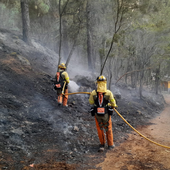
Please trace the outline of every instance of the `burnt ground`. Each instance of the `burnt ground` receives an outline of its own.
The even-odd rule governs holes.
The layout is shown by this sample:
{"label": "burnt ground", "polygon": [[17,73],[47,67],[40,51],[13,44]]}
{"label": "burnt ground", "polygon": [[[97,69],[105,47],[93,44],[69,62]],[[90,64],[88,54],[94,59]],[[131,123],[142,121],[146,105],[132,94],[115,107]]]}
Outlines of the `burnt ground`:
{"label": "burnt ground", "polygon": [[[0,140],[0,169],[19,170],[45,169],[70,170],[75,169],[79,170],[86,169],[99,169],[95,165],[103,161],[107,152],[107,148],[102,154],[97,152],[99,142],[95,126],[94,118],[89,113],[90,106],[88,103],[88,95],[70,95],[68,101],[69,107],[58,107],[56,100],[56,91],[53,90],[53,85],[50,80],[55,73],[53,68],[55,67],[53,52],[39,49],[41,47],[29,47],[22,41],[20,35],[3,30],[0,30]],[[144,98],[140,100],[136,90],[119,84],[118,86],[113,86],[113,93],[117,93],[116,88],[120,92],[121,98],[117,99],[118,105],[118,110],[122,115],[134,127],[151,124],[150,119],[158,115],[163,108],[165,103],[163,97],[149,92],[144,92]],[[115,145],[118,146],[127,140],[128,136],[132,131],[115,112],[112,117],[114,138]],[[84,77],[79,75],[71,78],[80,86],[80,91],[85,90],[92,90],[94,86],[92,77]]]}

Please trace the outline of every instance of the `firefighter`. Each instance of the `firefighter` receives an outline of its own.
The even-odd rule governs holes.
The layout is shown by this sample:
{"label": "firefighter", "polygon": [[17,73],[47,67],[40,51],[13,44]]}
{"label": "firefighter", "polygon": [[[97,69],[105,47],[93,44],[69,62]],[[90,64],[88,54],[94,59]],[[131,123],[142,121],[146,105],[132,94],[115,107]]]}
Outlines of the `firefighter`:
{"label": "firefighter", "polygon": [[92,116],[95,116],[96,127],[98,132],[98,135],[100,143],[99,152],[103,151],[106,144],[104,130],[105,128],[107,141],[108,147],[108,149],[113,149],[115,146],[113,141],[112,124],[111,116],[113,113],[113,108],[117,107],[116,101],[111,91],[109,90],[107,90],[107,81],[105,77],[106,76],[100,75],[102,76],[97,77],[97,89],[92,91],[89,98],[89,103],[94,106],[92,106],[91,111]]}
{"label": "firefighter", "polygon": [[61,105],[62,105],[67,107],[68,105],[67,106],[68,95],[63,95],[63,93],[66,94],[64,93],[68,93],[68,89],[69,77],[67,72],[66,71],[66,67],[64,63],[61,63],[58,67],[58,71],[55,76],[55,90],[57,90],[58,100],[58,104]]}

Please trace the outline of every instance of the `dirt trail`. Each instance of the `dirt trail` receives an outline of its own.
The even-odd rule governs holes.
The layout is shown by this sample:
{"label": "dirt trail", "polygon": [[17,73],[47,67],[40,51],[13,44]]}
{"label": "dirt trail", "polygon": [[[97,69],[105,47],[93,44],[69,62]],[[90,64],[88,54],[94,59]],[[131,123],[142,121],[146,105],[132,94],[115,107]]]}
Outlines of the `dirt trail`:
{"label": "dirt trail", "polygon": [[[156,145],[148,141],[140,136],[135,132],[132,132],[129,136],[128,140],[115,148],[114,150],[107,152],[105,160],[101,163],[96,166],[102,168],[102,170],[170,170],[170,149],[167,149]],[[163,112],[158,116],[151,121],[152,125],[146,126],[147,127],[138,128],[137,130],[150,139],[156,142],[170,147],[170,95],[166,94],[167,95],[164,95],[167,105]]]}

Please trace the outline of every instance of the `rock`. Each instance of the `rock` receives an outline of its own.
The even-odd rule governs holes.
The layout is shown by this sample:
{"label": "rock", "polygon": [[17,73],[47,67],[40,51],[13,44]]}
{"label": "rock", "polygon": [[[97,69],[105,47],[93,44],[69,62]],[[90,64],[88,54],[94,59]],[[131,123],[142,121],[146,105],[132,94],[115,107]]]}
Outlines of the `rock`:
{"label": "rock", "polygon": [[22,64],[30,66],[30,62],[24,57],[20,55],[17,55],[18,59],[20,60]]}
{"label": "rock", "polygon": [[79,131],[79,128],[76,126],[74,126],[74,131],[78,131],[77,132]]}
{"label": "rock", "polygon": [[141,114],[143,113],[139,110],[137,110],[136,113]]}
{"label": "rock", "polygon": [[121,94],[114,94],[115,98],[117,99],[121,99]]}
{"label": "rock", "polygon": [[85,86],[85,87],[94,89],[96,87],[95,83],[95,79],[93,80],[92,78],[85,76],[78,75],[77,77],[76,75],[76,80],[75,80],[79,86]]}
{"label": "rock", "polygon": [[16,56],[17,56],[17,53],[15,52],[13,52],[9,55]]}
{"label": "rock", "polygon": [[75,105],[77,103],[74,101],[70,104]]}

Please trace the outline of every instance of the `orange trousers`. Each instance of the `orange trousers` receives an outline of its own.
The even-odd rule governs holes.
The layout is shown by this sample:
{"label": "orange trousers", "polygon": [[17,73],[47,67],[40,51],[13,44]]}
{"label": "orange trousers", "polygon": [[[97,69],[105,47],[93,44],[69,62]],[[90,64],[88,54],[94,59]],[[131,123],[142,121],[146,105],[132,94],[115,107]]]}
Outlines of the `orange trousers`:
{"label": "orange trousers", "polygon": [[[58,103],[64,104],[62,105],[65,106],[67,105],[68,98],[68,95],[59,94],[58,97]],[[68,93],[68,89],[66,89],[65,88],[64,93]]]}
{"label": "orange trousers", "polygon": [[[112,146],[114,144],[113,139],[112,124],[111,117],[109,114],[109,120],[108,124],[109,122],[108,129],[106,132],[106,134],[107,142],[108,146]],[[106,141],[105,143],[105,138],[104,129],[101,130],[101,129],[97,120],[96,115],[95,118],[96,126],[98,133],[98,135],[100,142],[101,145],[105,145]]]}

